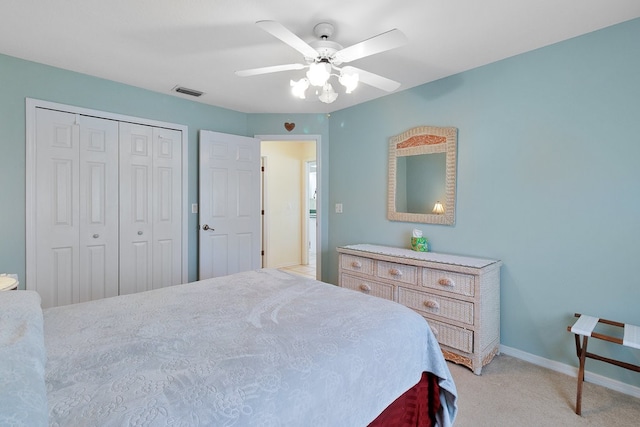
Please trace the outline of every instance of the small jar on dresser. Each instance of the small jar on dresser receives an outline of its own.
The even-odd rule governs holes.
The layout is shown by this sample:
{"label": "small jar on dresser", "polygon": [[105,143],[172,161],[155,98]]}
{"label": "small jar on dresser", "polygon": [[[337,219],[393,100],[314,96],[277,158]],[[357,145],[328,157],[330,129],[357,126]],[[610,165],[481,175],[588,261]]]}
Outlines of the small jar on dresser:
{"label": "small jar on dresser", "polygon": [[499,351],[500,337],[500,273],[501,261],[429,252],[418,252],[401,248],[364,244],[337,247],[339,254],[339,286],[397,302],[414,310],[426,318],[441,347],[445,359],[468,367],[477,375],[481,374],[482,367],[490,362]]}

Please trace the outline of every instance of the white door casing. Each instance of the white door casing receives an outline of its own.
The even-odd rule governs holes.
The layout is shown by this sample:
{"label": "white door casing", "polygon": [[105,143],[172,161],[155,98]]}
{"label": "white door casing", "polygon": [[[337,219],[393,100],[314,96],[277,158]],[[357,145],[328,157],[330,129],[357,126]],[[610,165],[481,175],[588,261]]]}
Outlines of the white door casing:
{"label": "white door casing", "polygon": [[264,268],[268,265],[269,260],[266,246],[269,238],[268,213],[266,206],[268,206],[268,195],[266,190],[268,183],[268,178],[265,172],[268,166],[267,167],[268,160],[266,156],[262,156],[262,147],[261,149],[261,165],[260,172],[261,178],[260,199],[261,221],[261,267]]}
{"label": "white door casing", "polygon": [[260,147],[258,139],[240,136],[200,130],[199,136],[199,280],[260,268],[261,262],[260,249],[261,245],[260,226]]}
{"label": "white door casing", "polygon": [[[278,135],[273,135],[262,134],[254,136],[261,141],[311,141],[315,142],[316,148],[316,186],[317,190],[316,205],[316,245],[315,249],[316,255],[316,279],[321,280],[322,262],[322,257],[323,229],[322,224],[323,218],[322,213],[324,200],[322,196],[322,185],[324,178],[323,176],[322,149],[321,135],[307,134],[309,135],[286,135],[282,134]],[[267,226],[263,233],[268,238],[269,231]],[[269,215],[268,210],[265,214],[265,223],[268,223],[267,219]],[[268,252],[265,256],[265,260],[269,257]]]}

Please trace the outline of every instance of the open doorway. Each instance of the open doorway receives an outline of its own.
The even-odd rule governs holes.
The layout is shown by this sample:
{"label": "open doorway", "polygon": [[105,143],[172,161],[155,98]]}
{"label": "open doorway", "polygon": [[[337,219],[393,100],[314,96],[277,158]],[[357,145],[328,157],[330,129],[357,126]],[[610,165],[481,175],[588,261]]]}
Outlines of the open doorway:
{"label": "open doorway", "polygon": [[320,174],[318,157],[319,147],[319,139],[302,136],[294,138],[288,134],[286,140],[279,136],[257,136],[261,141],[261,156],[263,160],[262,202],[263,220],[263,268],[276,268],[313,278],[320,278],[319,218],[320,212]]}

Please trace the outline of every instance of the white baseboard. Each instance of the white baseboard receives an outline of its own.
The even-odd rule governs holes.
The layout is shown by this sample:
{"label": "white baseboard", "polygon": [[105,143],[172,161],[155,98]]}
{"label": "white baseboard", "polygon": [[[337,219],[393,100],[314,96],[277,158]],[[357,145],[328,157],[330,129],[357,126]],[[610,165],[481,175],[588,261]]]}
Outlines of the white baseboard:
{"label": "white baseboard", "polygon": [[[506,355],[514,357],[539,366],[577,378],[578,368],[538,356],[510,347],[504,345],[500,345],[500,351]],[[585,370],[585,381],[605,387],[625,394],[640,398],[640,387],[634,386],[597,374]]]}

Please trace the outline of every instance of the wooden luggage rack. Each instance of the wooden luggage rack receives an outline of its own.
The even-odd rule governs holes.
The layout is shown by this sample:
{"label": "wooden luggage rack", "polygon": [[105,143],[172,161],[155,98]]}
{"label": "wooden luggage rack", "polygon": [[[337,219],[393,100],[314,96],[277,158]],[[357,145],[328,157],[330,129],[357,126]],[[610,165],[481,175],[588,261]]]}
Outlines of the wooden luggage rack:
{"label": "wooden luggage rack", "polygon": [[[575,334],[575,340],[577,356],[579,359],[579,364],[576,405],[576,414],[581,415],[581,408],[582,388],[584,380],[586,358],[590,358],[608,363],[640,373],[640,366],[605,357],[592,353],[587,351],[588,338],[590,337],[638,349],[640,349],[640,327],[623,323],[575,313],[575,315],[578,319],[573,326],[568,326],[567,330]],[[624,328],[623,338],[614,337],[609,335],[593,332],[598,323]],[[580,341],[580,336],[582,336],[582,344]]]}

